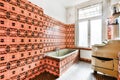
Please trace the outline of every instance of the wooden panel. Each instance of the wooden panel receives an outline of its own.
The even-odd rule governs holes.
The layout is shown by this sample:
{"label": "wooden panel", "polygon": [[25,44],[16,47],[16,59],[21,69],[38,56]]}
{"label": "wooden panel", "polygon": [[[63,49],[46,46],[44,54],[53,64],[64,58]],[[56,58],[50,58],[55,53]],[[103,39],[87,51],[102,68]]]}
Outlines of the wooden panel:
{"label": "wooden panel", "polygon": [[118,60],[116,59],[114,59],[114,70],[117,71],[118,71]]}
{"label": "wooden panel", "polygon": [[116,71],[111,70],[102,68],[96,67],[94,67],[94,70],[99,71],[103,73],[109,74],[110,76],[115,77],[117,78],[118,76],[118,72]]}
{"label": "wooden panel", "polygon": [[101,60],[97,58],[92,57],[93,61],[92,60],[92,64],[98,67],[100,67],[108,69],[112,69],[113,71],[113,64],[114,66],[113,61],[114,60],[104,61],[106,60]]}

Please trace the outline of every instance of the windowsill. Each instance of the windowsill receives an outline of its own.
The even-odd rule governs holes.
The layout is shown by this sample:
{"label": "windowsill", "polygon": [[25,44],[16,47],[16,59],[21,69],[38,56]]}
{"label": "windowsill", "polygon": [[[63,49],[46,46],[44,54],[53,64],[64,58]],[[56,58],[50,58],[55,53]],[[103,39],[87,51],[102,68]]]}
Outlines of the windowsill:
{"label": "windowsill", "polygon": [[84,47],[75,47],[75,49],[86,50],[92,50],[92,48]]}
{"label": "windowsill", "polygon": [[78,47],[82,50],[92,50],[92,48],[82,47]]}

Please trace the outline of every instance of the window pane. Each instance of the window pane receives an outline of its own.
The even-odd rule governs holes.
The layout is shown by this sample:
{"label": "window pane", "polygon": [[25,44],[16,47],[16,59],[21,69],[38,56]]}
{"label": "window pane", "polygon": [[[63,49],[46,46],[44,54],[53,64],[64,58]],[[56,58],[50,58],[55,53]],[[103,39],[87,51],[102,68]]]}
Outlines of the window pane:
{"label": "window pane", "polygon": [[90,35],[91,35],[90,39],[91,45],[97,44],[101,43],[102,39],[102,20],[101,19],[97,19],[95,20],[91,20],[90,23],[91,28]]}
{"label": "window pane", "polygon": [[93,17],[102,15],[102,5],[101,4],[98,4],[94,5],[80,9],[79,10],[79,19],[81,19]]}
{"label": "window pane", "polygon": [[79,46],[86,47],[88,47],[88,21],[82,21],[84,22],[79,22]]}

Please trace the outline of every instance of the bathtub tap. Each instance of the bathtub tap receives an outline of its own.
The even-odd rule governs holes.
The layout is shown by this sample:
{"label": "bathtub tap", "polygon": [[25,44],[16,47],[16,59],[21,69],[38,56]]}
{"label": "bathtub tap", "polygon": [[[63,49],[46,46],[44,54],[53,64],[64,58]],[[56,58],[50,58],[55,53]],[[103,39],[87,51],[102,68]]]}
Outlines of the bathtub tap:
{"label": "bathtub tap", "polygon": [[55,48],[56,53],[59,57],[59,52],[60,48]]}

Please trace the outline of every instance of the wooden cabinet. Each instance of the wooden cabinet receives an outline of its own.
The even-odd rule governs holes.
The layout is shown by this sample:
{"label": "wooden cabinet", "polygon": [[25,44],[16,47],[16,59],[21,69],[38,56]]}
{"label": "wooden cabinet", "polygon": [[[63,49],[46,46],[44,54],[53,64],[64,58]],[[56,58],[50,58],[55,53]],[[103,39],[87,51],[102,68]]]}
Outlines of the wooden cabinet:
{"label": "wooden cabinet", "polygon": [[92,65],[99,67],[113,70],[113,65],[114,67],[113,60],[113,59],[101,57],[92,56],[92,62],[94,62],[94,64]]}
{"label": "wooden cabinet", "polygon": [[105,45],[94,45],[92,48],[92,66],[95,72],[98,71],[109,75],[113,77],[116,77],[117,79],[118,75],[118,54],[120,50],[120,40],[111,40]]}
{"label": "wooden cabinet", "polygon": [[117,71],[118,71],[118,60],[116,58],[114,61],[114,70]]}

